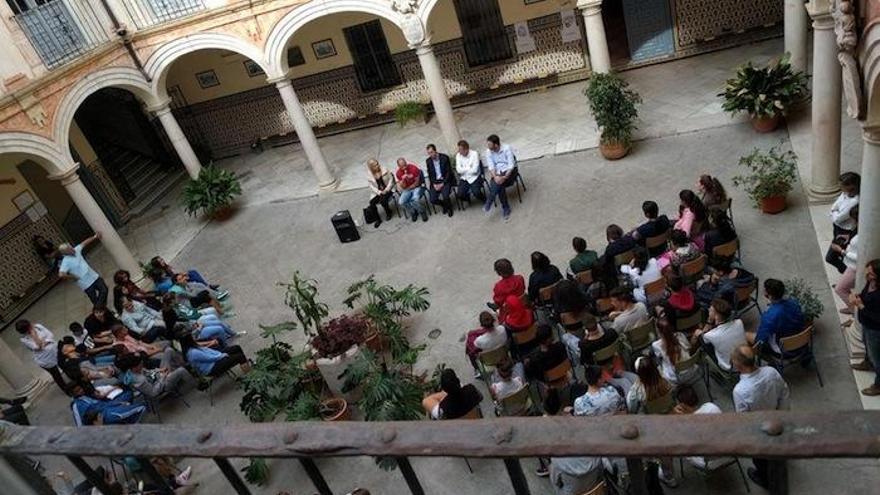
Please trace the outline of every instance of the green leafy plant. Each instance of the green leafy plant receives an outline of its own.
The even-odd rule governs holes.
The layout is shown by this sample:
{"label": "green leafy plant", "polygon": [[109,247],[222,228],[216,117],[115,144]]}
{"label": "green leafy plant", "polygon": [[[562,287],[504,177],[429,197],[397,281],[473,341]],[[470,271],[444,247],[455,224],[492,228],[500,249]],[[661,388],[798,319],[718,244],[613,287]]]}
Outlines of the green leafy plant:
{"label": "green leafy plant", "polygon": [[297,319],[300,323],[307,336],[315,336],[321,328],[323,318],[328,317],[329,309],[327,305],[318,301],[318,288],[316,280],[303,277],[299,271],[295,271],[291,282],[278,284],[285,288],[285,304],[293,310]]}
{"label": "green leafy plant", "polygon": [[751,153],[740,158],[739,165],[748,168],[749,172],[742,175],[738,175],[733,178],[733,183],[744,190],[758,207],[762,199],[783,195],[792,190],[793,185],[797,179],[797,173],[796,156],[791,150],[783,152],[775,146],[766,152],[756,149]]}
{"label": "green leafy plant", "polygon": [[249,464],[240,470],[244,473],[245,480],[250,483],[259,486],[263,486],[268,482],[270,471],[265,459],[261,458],[250,458]]}
{"label": "green leafy plant", "polygon": [[240,182],[234,173],[214,166],[207,166],[202,168],[197,179],[190,180],[184,188],[183,199],[185,209],[188,214],[194,216],[202,213],[212,216],[218,212],[230,206],[236,197],[242,194]]}
{"label": "green leafy plant", "polygon": [[788,280],[784,281],[787,295],[799,303],[805,320],[809,322],[817,320],[821,316],[824,311],[824,305],[814,291],[812,287],[805,280],[798,278]]}
{"label": "green leafy plant", "polygon": [[630,89],[627,81],[612,73],[597,73],[592,75],[585,92],[592,113],[597,125],[601,131],[601,142],[609,144],[614,143],[619,143],[627,146],[631,143],[633,131],[637,128],[635,122],[638,116],[637,104],[641,103],[641,97],[634,91]]}
{"label": "green leafy plant", "polygon": [[414,101],[406,101],[399,104],[395,107],[395,120],[401,127],[405,126],[408,122],[415,121],[419,121],[424,122],[427,112],[424,104]]}
{"label": "green leafy plant", "polygon": [[735,114],[744,111],[755,117],[770,118],[783,114],[793,104],[806,98],[808,90],[807,84],[808,78],[804,73],[799,71],[795,72],[791,67],[789,54],[785,54],[779,59],[770,63],[765,67],[755,67],[751,61],[738,68],[735,76],[727,81],[724,91],[718,94],[724,101],[722,106],[725,111]]}
{"label": "green leafy plant", "polygon": [[286,421],[309,421],[321,419],[321,403],[318,397],[310,393],[302,393],[287,411]]}

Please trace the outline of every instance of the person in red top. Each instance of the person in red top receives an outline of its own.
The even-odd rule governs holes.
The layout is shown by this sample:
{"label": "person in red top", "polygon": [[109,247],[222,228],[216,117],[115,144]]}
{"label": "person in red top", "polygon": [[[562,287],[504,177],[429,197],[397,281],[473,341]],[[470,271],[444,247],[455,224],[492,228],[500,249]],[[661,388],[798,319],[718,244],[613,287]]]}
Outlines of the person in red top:
{"label": "person in red top", "polygon": [[525,293],[525,282],[524,277],[515,273],[511,262],[507,259],[497,259],[494,264],[494,270],[501,278],[495,285],[493,289],[493,301],[486,305],[493,310],[499,310],[506,300],[507,296],[512,295],[518,297]]}
{"label": "person in red top", "polygon": [[508,295],[500,311],[499,320],[511,334],[524,331],[531,327],[534,322],[534,315],[531,309],[523,301],[522,296]]}
{"label": "person in red top", "polygon": [[398,158],[397,163],[397,169],[395,175],[400,196],[399,201],[400,206],[403,207],[407,214],[414,222],[418,220],[420,214],[422,219],[426,223],[428,219],[426,206],[422,203],[423,191],[423,176],[421,171],[415,164],[408,162],[403,158]]}

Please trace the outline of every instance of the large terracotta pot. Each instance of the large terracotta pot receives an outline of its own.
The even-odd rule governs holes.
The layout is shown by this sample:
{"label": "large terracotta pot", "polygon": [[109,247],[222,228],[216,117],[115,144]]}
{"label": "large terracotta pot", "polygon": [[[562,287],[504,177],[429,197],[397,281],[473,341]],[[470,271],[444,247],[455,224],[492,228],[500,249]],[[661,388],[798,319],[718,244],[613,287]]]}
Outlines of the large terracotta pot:
{"label": "large terracotta pot", "polygon": [[629,150],[629,146],[623,143],[614,141],[612,142],[608,142],[600,141],[599,150],[603,157],[609,160],[617,160],[627,155]]}
{"label": "large terracotta pot", "polygon": [[786,209],[786,195],[779,195],[765,198],[761,199],[761,208],[764,213],[771,214],[776,214],[781,212]]}
{"label": "large terracotta pot", "polygon": [[752,116],[751,119],[753,127],[758,133],[768,133],[776,130],[780,122],[780,116],[777,114],[772,117],[764,117]]}
{"label": "large terracotta pot", "polygon": [[351,411],[346,400],[341,398],[331,398],[321,402],[322,409],[327,409],[331,412],[322,412],[322,419],[325,421],[346,421],[351,419]]}
{"label": "large terracotta pot", "polygon": [[227,220],[233,216],[235,212],[235,208],[231,205],[222,208],[215,211],[211,216],[211,220],[222,222]]}
{"label": "large terracotta pot", "polygon": [[382,341],[378,332],[378,330],[372,322],[368,322],[367,325],[366,337],[364,341],[364,345],[369,349],[375,353],[379,353],[383,351]]}

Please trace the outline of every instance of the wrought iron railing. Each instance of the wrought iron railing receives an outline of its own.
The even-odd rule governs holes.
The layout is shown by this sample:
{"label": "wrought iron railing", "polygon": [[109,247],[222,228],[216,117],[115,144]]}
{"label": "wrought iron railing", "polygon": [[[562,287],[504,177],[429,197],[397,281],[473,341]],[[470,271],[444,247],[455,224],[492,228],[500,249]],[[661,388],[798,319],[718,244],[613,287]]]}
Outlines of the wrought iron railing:
{"label": "wrought iron railing", "polygon": [[106,13],[100,10],[99,2],[91,0],[50,0],[50,1],[24,11],[18,11],[14,17],[17,23],[27,37],[47,68],[52,69],[71,61],[101,45],[110,41],[108,30],[109,22]]}
{"label": "wrought iron railing", "polygon": [[[310,422],[246,424],[214,427],[152,424],[146,425],[83,427],[30,427],[10,426],[0,429],[0,456],[12,460],[31,455],[65,456],[104,494],[111,490],[83,457],[137,457],[146,474],[155,485],[168,488],[166,482],[150,466],[147,458],[159,456],[211,458],[232,487],[227,493],[250,494],[250,490],[229,462],[230,457],[298,458],[320,495],[333,495],[314,459],[324,457],[382,456],[394,458],[413,495],[425,494],[419,476],[407,460],[411,457],[497,458],[504,462],[515,495],[531,494],[519,460],[526,457],[575,457],[579,456],[627,458],[630,494],[647,494],[644,477],[634,475],[645,471],[642,459],[679,456],[756,457],[769,461],[770,492],[775,495],[787,493],[786,458],[880,458],[880,411],[832,412],[776,412],[709,415],[629,415],[594,417],[501,418],[489,420],[421,421],[385,423],[348,421],[316,423]],[[10,460],[9,465],[19,468],[19,482],[31,484],[34,493],[44,493],[31,472]],[[473,493],[480,493],[480,480],[475,480]]]}
{"label": "wrought iron railing", "polygon": [[128,203],[104,167],[98,159],[90,163],[80,167],[77,172],[84,184],[89,190],[110,220],[114,227],[121,227],[127,219],[130,208]]}
{"label": "wrought iron railing", "polygon": [[122,3],[131,18],[137,27],[141,29],[191,15],[201,11],[205,10],[204,0],[123,0]]}

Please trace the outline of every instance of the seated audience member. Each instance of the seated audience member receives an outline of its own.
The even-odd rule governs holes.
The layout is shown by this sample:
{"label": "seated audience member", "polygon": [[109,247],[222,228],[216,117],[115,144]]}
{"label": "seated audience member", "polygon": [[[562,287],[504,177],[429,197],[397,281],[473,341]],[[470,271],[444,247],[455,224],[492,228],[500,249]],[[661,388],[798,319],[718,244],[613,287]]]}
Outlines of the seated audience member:
{"label": "seated audience member", "polygon": [[426,207],[421,201],[424,192],[423,183],[423,176],[421,171],[415,164],[407,162],[405,158],[398,158],[397,163],[397,170],[395,173],[396,182],[399,194],[399,205],[404,208],[407,216],[411,218],[413,222],[417,221],[420,214],[424,222],[428,221],[427,211]]}
{"label": "seated audience member", "polygon": [[73,398],[71,405],[75,426],[126,424],[134,424],[139,422],[146,410],[146,406],[142,404],[131,404],[132,396],[129,392],[122,393],[111,399],[103,397],[101,393],[86,385],[78,382],[71,382],[68,386],[68,392]]}
{"label": "seated audience member", "polygon": [[74,339],[77,350],[81,353],[89,355],[95,355],[108,352],[113,347],[113,337],[110,331],[104,332],[93,337],[88,335],[82,325],[77,322],[73,322],[69,325],[69,329]]}
{"label": "seated audience member", "polygon": [[123,325],[119,324],[112,329],[112,333],[114,337],[114,345],[123,347],[126,353],[143,353],[149,359],[148,364],[148,368],[177,368],[183,364],[183,359],[181,355],[166,342],[156,342],[149,344],[137,340],[130,336],[127,330]]}
{"label": "seated audience member", "polygon": [[65,336],[58,345],[58,366],[71,381],[86,381],[97,387],[108,385],[119,385],[117,369],[111,365],[100,365],[91,360],[88,356],[78,351],[74,339],[70,336]]}
{"label": "seated audience member", "polygon": [[597,363],[593,361],[593,355],[595,352],[605,348],[614,343],[618,338],[618,333],[612,328],[605,329],[597,323],[596,318],[585,320],[586,332],[585,337],[578,342],[578,348],[579,362],[585,366],[596,364],[600,365],[603,363]]}
{"label": "seated audience member", "polygon": [[161,308],[161,301],[156,297],[155,292],[145,291],[139,287],[131,280],[129,271],[123,270],[118,270],[114,275],[114,282],[113,297],[114,307],[117,313],[121,313],[123,299],[127,297],[135,301],[146,304],[151,308],[157,310]]}
{"label": "seated audience member", "polygon": [[613,224],[606,227],[606,237],[608,244],[598,263],[602,268],[601,273],[594,272],[594,279],[598,278],[604,281],[606,285],[613,287],[617,285],[617,268],[615,264],[615,257],[634,249],[636,245],[635,241],[630,236],[624,235],[623,230],[617,225]]}
{"label": "seated audience member", "polygon": [[462,387],[459,379],[453,369],[447,368],[441,372],[440,381],[441,391],[427,396],[422,402],[423,407],[432,419],[457,419],[465,416],[479,406],[483,395],[471,384]]}
{"label": "seated audience member", "polygon": [[247,357],[239,346],[228,346],[222,352],[206,347],[200,346],[191,335],[186,334],[180,337],[180,342],[186,361],[203,377],[214,377],[219,376],[238,365],[242,373],[249,373],[251,365]]}
{"label": "seated audience member", "polygon": [[[622,398],[625,398],[634,384],[638,382],[638,375],[632,372],[624,370],[622,357],[614,360],[608,360],[598,366],[602,367],[603,378],[607,384],[613,387],[618,391]],[[620,369],[615,369],[615,362],[620,363]]]}
{"label": "seated audience member", "polygon": [[727,371],[731,371],[730,354],[735,348],[746,343],[746,336],[742,320],[732,318],[733,310],[729,302],[724,299],[716,298],[710,305],[708,318],[706,324],[695,332],[692,338],[694,343],[702,342],[709,356],[713,356],[720,368]]}
{"label": "seated audience member", "polygon": [[489,188],[489,195],[484,205],[484,211],[489,212],[493,206],[496,195],[501,203],[503,218],[508,218],[511,212],[506,191],[508,187],[515,185],[518,173],[517,160],[511,147],[506,144],[502,145],[498,136],[493,134],[487,138],[487,148],[485,158],[486,167],[490,175]]}
{"label": "seated audience member", "polygon": [[597,485],[602,479],[605,466],[603,457],[559,457],[550,459],[550,479],[555,495],[577,495],[586,493]]}
{"label": "seated audience member", "polygon": [[677,364],[691,358],[690,345],[686,336],[681,332],[676,331],[674,327],[667,318],[663,317],[656,320],[656,327],[660,338],[653,342],[651,348],[659,364],[662,377],[672,385],[675,386],[679,384],[679,378],[685,383],[690,383],[697,379],[700,369],[698,364],[682,372],[681,377],[676,370]]}
{"label": "seated audience member", "polygon": [[478,152],[470,148],[469,143],[464,140],[458,141],[458,150],[455,165],[459,178],[457,194],[460,200],[469,202],[473,195],[479,201],[485,203],[486,197],[482,187],[484,182],[483,171],[482,166]]}
{"label": "seated audience member", "polygon": [[707,216],[706,209],[702,202],[692,190],[682,190],[679,194],[680,203],[679,210],[679,217],[673,225],[673,229],[684,231],[689,239],[697,241],[706,226]]}
{"label": "seated audience member", "polygon": [[23,405],[27,400],[28,396],[22,396],[10,399],[0,397],[0,403],[10,407],[0,409],[0,423],[6,422],[23,426],[29,426],[30,423]]}
{"label": "seated audience member", "polygon": [[708,212],[716,209],[726,210],[728,197],[723,186],[717,178],[704,174],[699,177],[696,186],[701,201]]}
{"label": "seated audience member", "polygon": [[700,307],[697,304],[695,295],[691,289],[683,283],[682,278],[672,274],[667,280],[669,295],[665,301],[664,308],[666,315],[673,321],[678,318],[690,315]]}
{"label": "seated audience member", "polygon": [[672,231],[670,238],[671,249],[660,256],[658,260],[661,270],[671,267],[672,270],[677,272],[682,264],[695,260],[701,255],[701,252],[695,243],[691,242],[684,231],[676,229]]}
{"label": "seated audience member", "polygon": [[512,334],[527,330],[534,324],[534,314],[530,308],[526,306],[521,297],[509,295],[506,300],[499,313],[501,316],[500,322],[504,325],[508,332]]}
{"label": "seated audience member", "polygon": [[220,315],[224,314],[224,310],[219,300],[220,294],[204,284],[190,280],[188,274],[184,273],[179,273],[174,276],[174,285],[170,288],[168,292],[176,296],[178,303],[189,306],[194,309],[199,309],[203,307],[210,306]]}
{"label": "seated audience member", "polygon": [[532,272],[530,275],[528,285],[528,295],[530,300],[534,303],[540,301],[539,296],[540,290],[550,286],[563,279],[562,275],[556,266],[552,265],[548,257],[540,252],[536,251],[531,254],[531,260]]}
{"label": "seated audience member", "polygon": [[[151,267],[151,277],[154,281],[157,294],[162,294],[168,291],[174,283],[174,276],[177,272],[160,256],[156,256],[150,260],[149,266]],[[187,270],[187,274],[190,280],[194,282],[200,283],[208,286],[215,290],[219,290],[218,286],[210,284],[206,280],[197,270]]]}
{"label": "seated audience member", "polygon": [[426,148],[427,157],[426,164],[426,168],[428,172],[428,187],[429,199],[431,203],[441,206],[443,212],[450,217],[455,213],[450,199],[450,195],[455,184],[455,175],[448,155],[438,152],[434,144],[428,144]]}
{"label": "seated audience member", "polygon": [[709,267],[709,274],[698,287],[696,292],[697,300],[701,307],[707,308],[715,298],[722,298],[732,305],[736,304],[736,289],[751,287],[755,278],[752,273],[739,266],[734,266],[731,259],[717,260],[713,267]]}
{"label": "seated audience member", "polygon": [[165,394],[169,394],[173,396],[178,396],[183,385],[189,379],[190,375],[186,368],[181,367],[173,370],[163,369],[156,370],[152,373],[148,373],[144,365],[144,360],[141,354],[125,354],[117,357],[116,366],[120,371],[122,384],[150,399],[156,399]]}
{"label": "seated audience member", "polygon": [[764,349],[776,354],[780,354],[779,339],[796,334],[804,330],[805,326],[804,318],[799,302],[785,296],[785,287],[782,281],[767,278],[764,282],[764,294],[769,303],[761,318],[757,331],[746,331],[747,342],[752,345],[760,344]]}
{"label": "seated audience member", "polygon": [[[579,315],[588,309],[590,301],[588,297],[581,289],[577,283],[566,279],[563,279],[558,283],[553,291],[552,298],[553,307],[556,314],[571,313]],[[582,324],[579,320],[578,322],[562,326],[568,330],[576,330],[582,328]]]}
{"label": "seated audience member", "polygon": [[624,411],[624,401],[616,389],[604,383],[602,377],[603,372],[601,367],[594,365],[587,365],[585,368],[585,379],[588,388],[585,394],[574,400],[574,416],[597,416],[617,414]]}
{"label": "seated audience member", "polygon": [[631,263],[627,265],[621,265],[620,272],[628,277],[633,288],[632,292],[636,301],[642,303],[647,303],[644,286],[660,279],[662,275],[659,264],[655,258],[650,258],[647,250],[643,248],[637,248],[634,253],[634,257]]}
{"label": "seated audience member", "polygon": [[520,391],[526,385],[523,381],[521,377],[514,375],[514,368],[515,365],[512,359],[506,357],[497,364],[497,372],[499,380],[493,381],[489,388],[491,395],[497,402]]}
{"label": "seated audience member", "polygon": [[85,319],[83,325],[88,333],[93,339],[111,330],[113,326],[121,323],[104,305],[95,305],[91,313]]}
{"label": "seated audience member", "polygon": [[140,302],[132,300],[126,297],[123,301],[123,310],[121,316],[122,323],[143,342],[151,343],[158,338],[167,339],[165,325],[160,312],[155,310]]}
{"label": "seated audience member", "polygon": [[587,244],[586,240],[580,237],[574,237],[572,240],[572,245],[576,255],[569,263],[569,272],[573,275],[590,270],[597,265],[598,259],[598,255],[595,251],[587,249]]}
{"label": "seated audience member", "polygon": [[703,252],[712,257],[714,248],[737,239],[737,234],[725,210],[717,209],[711,211],[709,215],[709,223],[710,229],[706,231],[703,237]]}
{"label": "seated audience member", "polygon": [[538,348],[523,360],[527,379],[532,380],[543,381],[546,372],[558,366],[568,359],[568,354],[565,345],[561,342],[553,342],[552,328],[548,325],[539,325],[537,331],[536,339],[538,343]]}
{"label": "seated audience member", "polygon": [[386,220],[390,221],[392,217],[392,211],[389,203],[393,200],[394,176],[389,170],[381,166],[378,161],[374,159],[370,159],[367,163],[367,178],[371,196],[368,208],[375,219],[374,226],[377,229],[382,223],[378,210],[378,205],[381,204],[386,214]]}
{"label": "seated audience member", "polygon": [[[700,404],[698,396],[693,387],[689,385],[681,385],[677,391],[677,397],[678,403],[673,410],[673,414],[721,414],[722,410],[717,405],[712,402],[707,402]],[[699,469],[710,469],[716,466],[722,465],[728,462],[729,458],[686,457],[686,460]]]}
{"label": "seated audience member", "polygon": [[659,215],[659,207],[655,201],[645,201],[642,206],[643,213],[647,221],[632,231],[629,235],[644,247],[646,238],[656,237],[669,231],[671,227],[670,222],[666,215]]}
{"label": "seated audience member", "polygon": [[496,325],[495,317],[489,311],[482,311],[479,316],[480,328],[469,331],[466,338],[466,353],[475,371],[478,370],[477,361],[479,354],[483,351],[494,350],[507,344],[508,336],[504,325]]}
{"label": "seated audience member", "polygon": [[671,392],[672,387],[667,380],[663,378],[659,371],[656,363],[653,357],[649,355],[637,358],[634,367],[639,379],[637,383],[633,385],[626,397],[627,410],[632,414],[645,412],[645,405],[649,402],[659,398]]}
{"label": "seated audience member", "polygon": [[497,311],[504,303],[509,295],[513,295],[518,297],[524,294],[526,289],[524,277],[515,273],[512,263],[507,259],[502,258],[495,261],[494,266],[494,270],[501,279],[493,286],[493,301],[488,304],[489,308]]}
{"label": "seated audience member", "polygon": [[612,326],[618,334],[622,334],[646,322],[649,319],[646,307],[643,303],[635,301],[632,293],[628,290],[622,287],[612,291],[612,304],[614,309],[609,316],[613,321]]}

